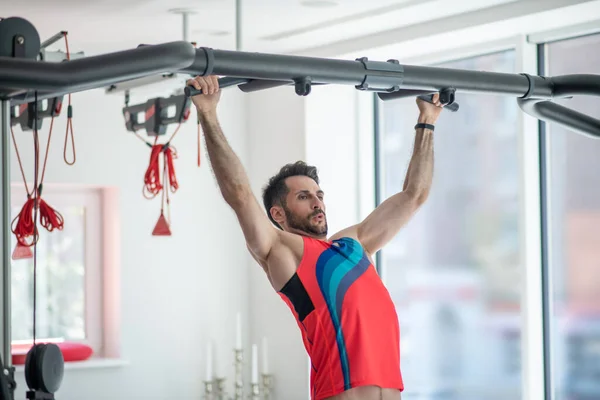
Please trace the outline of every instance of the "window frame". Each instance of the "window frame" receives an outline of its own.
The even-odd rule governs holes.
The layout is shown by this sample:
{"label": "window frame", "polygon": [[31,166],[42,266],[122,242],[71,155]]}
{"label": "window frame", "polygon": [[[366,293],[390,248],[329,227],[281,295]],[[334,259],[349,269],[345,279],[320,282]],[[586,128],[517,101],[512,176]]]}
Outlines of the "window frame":
{"label": "window frame", "polygon": [[[552,301],[551,295],[552,285],[549,262],[549,242],[551,233],[547,220],[550,200],[547,196],[547,181],[550,167],[546,162],[548,147],[546,123],[521,112],[519,145],[521,209],[519,225],[522,249],[521,261],[524,274],[521,310],[523,320],[521,346],[522,372],[522,397],[526,399],[552,399],[555,379],[552,367],[552,332],[550,324]],[[472,45],[466,42],[463,47],[442,52],[429,53],[403,59],[402,64],[424,65],[447,62],[512,49],[517,52],[516,70],[536,75],[543,75],[546,70],[545,46],[549,43],[600,33],[600,20],[581,23],[565,23],[553,29]],[[373,150],[375,182],[372,186],[375,193],[375,206],[379,205],[383,195],[381,183],[385,178],[385,172],[381,164],[380,149],[381,132],[383,125],[379,99],[374,93],[372,97],[374,106],[368,111],[374,114],[373,134],[375,146]],[[386,269],[380,251],[376,256],[376,264],[385,283]],[[478,29],[486,30],[485,26]]]}
{"label": "window frame", "polygon": [[[544,326],[543,335],[544,351],[546,355],[544,362],[545,384],[546,395],[545,399],[550,400],[558,388],[554,383],[558,381],[553,361],[556,356],[556,346],[553,346],[555,329],[553,329],[554,303],[553,289],[554,287],[552,269],[552,247],[551,247],[553,231],[551,219],[552,201],[550,194],[552,171],[552,165],[550,159],[550,129],[545,121],[539,121],[538,125],[540,166],[540,173],[539,184],[542,195],[541,208],[541,235],[542,279],[542,314]],[[536,75],[545,76],[550,69],[548,56],[548,45],[557,42],[576,39],[588,36],[600,34],[600,20],[593,23],[576,24],[528,36],[528,43],[536,48],[537,62]]]}
{"label": "window frame", "polygon": [[[531,184],[539,181],[540,173],[538,125],[537,120],[521,112],[519,118],[518,150],[520,166],[519,183],[520,203],[519,223],[521,268],[523,273],[521,304],[521,317],[523,321],[521,328],[521,392],[523,398],[534,399],[546,399],[545,369],[547,368],[544,353],[544,345],[540,339],[543,335],[542,280],[541,235],[540,221],[541,215],[541,201],[539,185]],[[510,50],[516,51],[515,70],[535,74],[537,69],[536,46],[528,43],[526,35],[518,35],[511,38],[506,38],[491,42],[473,45],[434,54],[429,54],[407,59],[404,64],[423,65],[443,63]],[[373,95],[375,104],[374,109],[376,123],[374,125],[375,139],[376,205],[379,205],[383,195],[382,183],[386,177],[379,151],[382,131],[384,127],[377,96]],[[386,280],[386,266],[381,255],[386,249],[382,249],[376,256],[376,261],[383,280]]]}
{"label": "window frame", "polygon": [[[119,346],[119,298],[117,289],[119,276],[118,236],[118,209],[116,189],[90,186],[44,184],[44,198],[58,211],[69,205],[82,206],[86,207],[84,253],[85,264],[84,287],[85,315],[85,339],[67,341],[88,344],[93,350],[93,359],[120,357]],[[13,183],[11,187],[11,206],[20,208],[26,196],[24,185]],[[32,343],[32,340],[12,340],[12,344]],[[35,340],[53,339],[39,337]]]}

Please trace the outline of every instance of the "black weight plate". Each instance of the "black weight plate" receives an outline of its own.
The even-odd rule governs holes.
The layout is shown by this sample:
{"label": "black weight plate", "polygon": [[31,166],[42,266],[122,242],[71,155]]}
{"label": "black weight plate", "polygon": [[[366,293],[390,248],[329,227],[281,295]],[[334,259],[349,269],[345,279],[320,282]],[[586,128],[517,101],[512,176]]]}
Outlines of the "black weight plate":
{"label": "black weight plate", "polygon": [[56,344],[48,343],[39,353],[37,357],[37,363],[40,385],[40,389],[48,393],[53,393],[57,392],[61,385],[64,374],[64,358],[60,349]]}
{"label": "black weight plate", "polygon": [[38,352],[39,348],[39,344],[37,344],[28,351],[26,358],[25,365],[25,377],[27,385],[31,390],[35,390],[39,387],[37,376],[37,372],[38,370],[36,366],[37,365],[36,356]]}
{"label": "black weight plate", "polygon": [[41,44],[39,35],[35,27],[28,21],[19,17],[10,17],[0,21],[0,57],[13,57],[13,52],[14,36],[18,34],[24,37],[25,41],[25,58],[30,59],[36,59],[40,51]]}

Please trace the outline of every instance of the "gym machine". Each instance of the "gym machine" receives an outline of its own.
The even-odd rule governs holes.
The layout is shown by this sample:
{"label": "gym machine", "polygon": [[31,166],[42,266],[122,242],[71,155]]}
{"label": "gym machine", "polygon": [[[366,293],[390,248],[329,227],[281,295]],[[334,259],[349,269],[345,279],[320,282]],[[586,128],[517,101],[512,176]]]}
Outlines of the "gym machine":
{"label": "gym machine", "polygon": [[[56,105],[66,94],[104,87],[173,74],[202,75],[219,75],[221,88],[236,86],[245,93],[282,86],[293,86],[296,95],[309,96],[314,85],[352,85],[359,91],[375,93],[383,101],[404,97],[420,96],[429,102],[433,93],[440,93],[440,101],[451,111],[457,111],[455,92],[481,92],[515,97],[522,111],[538,119],[563,126],[574,132],[596,139],[600,138],[600,120],[558,104],[552,100],[579,95],[600,96],[600,75],[581,74],[546,77],[527,74],[512,74],[409,65],[403,65],[398,60],[374,61],[364,58],[345,60],[223,50],[195,46],[185,40],[151,45],[145,44],[133,49],[89,57],[79,55],[68,60],[50,56],[44,49],[61,34],[42,44],[35,26],[23,18],[13,17],[0,20],[0,93],[2,208],[2,270],[0,287],[2,291],[2,325],[0,341],[0,400],[13,400],[15,390],[14,369],[12,365],[10,331],[11,316],[10,203],[10,125],[17,123],[30,129],[36,118],[29,111],[34,99]],[[62,381],[64,362],[59,348],[52,344],[36,344],[28,354],[24,370],[29,389],[26,393],[27,399],[53,399]],[[159,112],[158,118],[130,119],[127,126],[129,130],[144,129],[155,135],[165,134],[164,126],[186,118],[189,97],[199,93],[193,87],[184,87],[182,95],[169,99],[124,108],[124,114],[138,115],[153,107],[155,112],[171,105],[177,106],[176,117],[169,117]],[[19,105],[22,112],[18,120],[11,118],[11,109]],[[58,107],[49,107],[50,114]]]}

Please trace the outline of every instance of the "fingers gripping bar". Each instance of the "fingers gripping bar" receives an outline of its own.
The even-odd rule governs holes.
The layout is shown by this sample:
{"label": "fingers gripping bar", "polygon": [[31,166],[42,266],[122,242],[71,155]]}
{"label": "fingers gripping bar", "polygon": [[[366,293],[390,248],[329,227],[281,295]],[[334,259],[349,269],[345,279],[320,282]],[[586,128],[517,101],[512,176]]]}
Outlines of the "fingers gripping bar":
{"label": "fingers gripping bar", "polygon": [[[429,91],[405,89],[400,89],[394,92],[378,93],[378,96],[381,100],[386,101],[409,97],[417,97],[429,103],[433,103],[433,94],[436,92]],[[444,105],[444,109],[454,112],[459,111],[459,104],[454,101],[455,97],[455,89],[442,89],[440,92],[439,101]]]}
{"label": "fingers gripping bar", "polygon": [[[268,80],[247,79],[241,78],[224,77],[219,79],[219,87],[224,88],[232,86],[238,86],[240,90],[247,93],[267,89],[294,84],[292,81]],[[427,102],[432,103],[433,95],[435,92],[429,91],[402,89],[392,92],[388,92],[378,93],[379,98],[384,101],[415,96]],[[452,112],[459,111],[459,104],[454,102],[454,89],[445,89],[440,92],[440,102],[444,104],[444,108]],[[191,97],[202,93],[202,91],[188,85],[184,88],[184,92],[187,97]]]}
{"label": "fingers gripping bar", "polygon": [[[248,83],[251,79],[241,78],[225,77],[218,79],[219,84],[219,88],[224,88],[232,86],[236,86]],[[191,97],[197,95],[202,94],[202,91],[188,85],[184,88],[184,92],[187,97]]]}

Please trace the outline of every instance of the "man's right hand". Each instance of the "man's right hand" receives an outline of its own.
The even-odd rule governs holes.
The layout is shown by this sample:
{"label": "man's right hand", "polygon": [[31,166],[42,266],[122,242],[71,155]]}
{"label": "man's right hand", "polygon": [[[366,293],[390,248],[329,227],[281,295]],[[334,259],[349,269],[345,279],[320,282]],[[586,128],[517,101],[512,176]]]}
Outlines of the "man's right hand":
{"label": "man's right hand", "polygon": [[192,97],[192,101],[199,113],[210,113],[215,112],[219,101],[221,92],[219,88],[219,83],[216,75],[206,76],[207,77],[198,76],[193,79],[189,79],[186,84],[202,91],[202,93]]}

